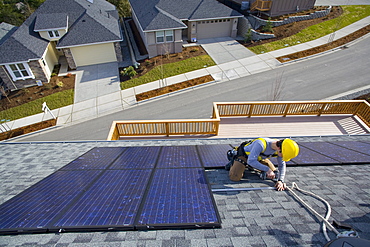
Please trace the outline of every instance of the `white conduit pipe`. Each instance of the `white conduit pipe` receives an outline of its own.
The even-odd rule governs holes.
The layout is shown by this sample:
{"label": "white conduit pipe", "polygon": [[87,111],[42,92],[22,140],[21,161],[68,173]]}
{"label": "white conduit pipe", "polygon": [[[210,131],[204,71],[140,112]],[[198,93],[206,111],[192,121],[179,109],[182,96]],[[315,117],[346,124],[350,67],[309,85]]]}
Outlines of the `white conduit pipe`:
{"label": "white conduit pipe", "polygon": [[[292,188],[287,187],[288,191],[300,202],[308,209],[320,219],[323,221],[322,226],[324,235],[327,241],[328,241],[332,240],[329,237],[327,233],[326,226],[328,226],[332,232],[333,231],[336,235],[340,234],[337,229],[336,230],[328,220],[331,214],[331,208],[329,203],[325,200],[319,196],[313,193],[300,189],[297,184],[294,181],[292,184]],[[292,189],[294,189],[294,188],[301,192],[302,193],[310,195],[324,202],[328,209],[327,213],[325,217],[322,216],[318,213],[308,204],[301,199]]]}

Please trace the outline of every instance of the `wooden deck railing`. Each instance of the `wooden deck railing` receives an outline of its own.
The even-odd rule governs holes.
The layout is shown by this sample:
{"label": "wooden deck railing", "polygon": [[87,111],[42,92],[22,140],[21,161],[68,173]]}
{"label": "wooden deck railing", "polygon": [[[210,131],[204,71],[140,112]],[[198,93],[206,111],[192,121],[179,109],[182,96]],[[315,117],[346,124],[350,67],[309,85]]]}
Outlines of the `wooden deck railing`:
{"label": "wooden deck railing", "polygon": [[244,116],[248,117],[257,116],[279,116],[316,115],[318,116],[332,114],[350,114],[355,115],[361,119],[366,125],[370,127],[370,104],[363,100],[342,100],[338,101],[280,101],[258,102],[215,102],[213,105],[212,119],[186,120],[176,120],[120,121],[114,121],[107,140],[118,140],[122,137],[127,136],[139,136],[162,135],[168,136],[173,135],[198,135],[202,134],[209,135],[217,135],[221,117],[227,117]]}
{"label": "wooden deck railing", "polygon": [[270,10],[272,2],[272,1],[257,0],[251,4],[251,6],[250,10],[252,11],[257,10],[262,11],[266,11]]}

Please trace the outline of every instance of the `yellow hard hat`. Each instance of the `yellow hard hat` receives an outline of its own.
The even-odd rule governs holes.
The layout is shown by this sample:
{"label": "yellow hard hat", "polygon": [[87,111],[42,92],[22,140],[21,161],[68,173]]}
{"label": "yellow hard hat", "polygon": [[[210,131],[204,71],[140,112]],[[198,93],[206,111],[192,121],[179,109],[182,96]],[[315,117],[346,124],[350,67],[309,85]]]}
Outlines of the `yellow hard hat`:
{"label": "yellow hard hat", "polygon": [[298,144],[294,141],[290,139],[284,139],[282,143],[282,147],[281,149],[282,153],[282,157],[283,161],[288,161],[291,159],[296,157],[299,153],[299,148]]}

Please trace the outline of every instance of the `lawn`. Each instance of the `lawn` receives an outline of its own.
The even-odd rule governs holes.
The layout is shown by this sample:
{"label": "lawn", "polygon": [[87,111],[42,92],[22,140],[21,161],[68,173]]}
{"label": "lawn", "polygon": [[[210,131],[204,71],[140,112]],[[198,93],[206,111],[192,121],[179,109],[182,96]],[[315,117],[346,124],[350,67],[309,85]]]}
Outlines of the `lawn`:
{"label": "lawn", "polygon": [[302,43],[317,39],[324,36],[334,32],[357,21],[362,19],[370,15],[370,5],[352,5],[348,6],[342,6],[343,13],[340,17],[323,22],[309,27],[303,30],[297,34],[283,39],[261,45],[248,48],[252,51],[257,54],[268,52],[284,48],[287,46],[292,46],[298,43]]}
{"label": "lawn", "polygon": [[184,60],[172,63],[163,64],[155,67],[143,75],[142,76],[125,81],[121,82],[121,90],[137,86],[143,84],[161,79],[166,78],[177,75],[211,66],[215,65],[215,63],[208,54],[190,58]]}
{"label": "lawn", "polygon": [[4,119],[13,120],[18,119],[37,114],[42,112],[42,106],[43,102],[47,102],[48,107],[51,109],[55,109],[63,107],[69,105],[73,104],[74,96],[74,89],[70,89],[64,91],[58,92],[32,101],[6,110],[0,111],[0,119]]}

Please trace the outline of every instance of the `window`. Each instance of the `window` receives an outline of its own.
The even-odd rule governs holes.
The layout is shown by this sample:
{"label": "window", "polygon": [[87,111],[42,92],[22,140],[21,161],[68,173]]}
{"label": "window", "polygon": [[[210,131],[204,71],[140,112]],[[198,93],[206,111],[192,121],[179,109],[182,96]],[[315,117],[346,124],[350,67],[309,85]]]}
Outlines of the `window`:
{"label": "window", "polygon": [[27,63],[19,63],[15,64],[5,65],[12,77],[13,81],[19,80],[21,79],[25,80],[23,79],[33,78],[32,72],[31,72],[29,67]]}
{"label": "window", "polygon": [[164,41],[164,31],[157,31],[156,34],[156,42],[159,43],[163,43]]}
{"label": "window", "polygon": [[174,40],[173,34],[173,30],[168,30],[170,31],[165,31],[166,38],[166,42],[173,42]]}
{"label": "window", "polygon": [[52,38],[56,38],[60,36],[59,32],[57,31],[59,30],[54,30],[52,31],[48,31],[49,37]]}
{"label": "window", "polygon": [[156,34],[156,41],[157,43],[172,42],[174,41],[174,34],[173,30],[168,30],[166,31],[157,31]]}

